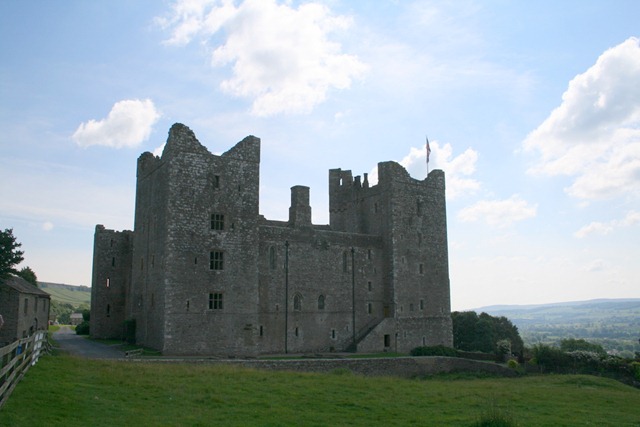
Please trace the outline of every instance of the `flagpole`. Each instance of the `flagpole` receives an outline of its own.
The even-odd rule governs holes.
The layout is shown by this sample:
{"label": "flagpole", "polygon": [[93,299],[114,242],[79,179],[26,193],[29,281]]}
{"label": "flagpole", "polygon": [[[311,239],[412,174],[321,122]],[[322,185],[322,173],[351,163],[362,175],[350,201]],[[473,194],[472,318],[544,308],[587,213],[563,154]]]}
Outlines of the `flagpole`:
{"label": "flagpole", "polygon": [[426,138],[426,146],[425,144],[426,152],[426,157],[427,173],[427,177],[429,173],[429,163],[430,155],[431,151],[429,142],[428,137],[427,135]]}

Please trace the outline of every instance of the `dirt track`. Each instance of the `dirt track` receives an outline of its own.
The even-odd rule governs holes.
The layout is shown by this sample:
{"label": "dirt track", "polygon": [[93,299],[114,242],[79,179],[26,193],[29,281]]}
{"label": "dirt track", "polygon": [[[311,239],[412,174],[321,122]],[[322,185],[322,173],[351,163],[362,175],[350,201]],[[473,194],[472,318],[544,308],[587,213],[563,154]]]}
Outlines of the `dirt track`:
{"label": "dirt track", "polygon": [[68,326],[62,326],[60,330],[54,333],[53,337],[62,351],[85,358],[98,359],[111,359],[124,358],[124,353],[115,347],[92,341],[82,336],[76,335],[75,331],[71,330]]}

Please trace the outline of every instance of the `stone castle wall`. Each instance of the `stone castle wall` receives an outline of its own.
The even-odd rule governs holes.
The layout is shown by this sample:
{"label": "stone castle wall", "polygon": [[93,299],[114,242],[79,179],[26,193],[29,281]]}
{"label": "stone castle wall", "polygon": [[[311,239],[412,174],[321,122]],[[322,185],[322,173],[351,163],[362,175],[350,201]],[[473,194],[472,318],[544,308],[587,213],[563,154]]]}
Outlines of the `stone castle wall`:
{"label": "stone castle wall", "polygon": [[442,171],[433,171],[425,181],[414,180],[397,162],[379,163],[379,184],[370,188],[367,178],[353,177],[350,171],[334,169],[329,172],[330,225],[312,225],[308,186],[292,186],[288,221],[269,221],[259,215],[259,179],[260,139],[249,136],[221,156],[211,154],[185,125],[173,125],[161,158],[146,152],[139,157],[134,231],[121,234],[130,238],[117,247],[123,258],[130,257],[129,282],[124,280],[128,271],[108,269],[112,248],[105,246],[107,237],[118,233],[97,228],[94,258],[94,284],[98,311],[115,299],[111,288],[108,293],[100,285],[107,273],[122,275],[124,293],[116,315],[95,317],[96,334],[117,331],[116,323],[135,318],[137,343],[172,354],[248,355],[266,353],[344,350],[352,344],[377,351],[392,350],[407,351],[419,345],[451,344],[451,331],[444,178]]}

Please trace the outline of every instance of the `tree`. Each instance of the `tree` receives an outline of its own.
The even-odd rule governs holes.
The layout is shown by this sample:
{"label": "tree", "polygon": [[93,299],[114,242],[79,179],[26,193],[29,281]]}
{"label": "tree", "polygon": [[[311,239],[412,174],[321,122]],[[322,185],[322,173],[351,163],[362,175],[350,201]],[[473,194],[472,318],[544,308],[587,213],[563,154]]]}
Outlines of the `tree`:
{"label": "tree", "polygon": [[37,287],[38,287],[37,281],[37,277],[35,273],[29,266],[23,268],[16,274],[26,280],[28,282]]}
{"label": "tree", "polygon": [[567,339],[563,339],[560,344],[560,349],[565,352],[580,351],[585,351],[592,352],[600,354],[606,354],[606,352],[600,344],[594,343],[589,342],[583,339],[576,339],[571,338]]}
{"label": "tree", "polygon": [[14,267],[24,260],[23,256],[24,252],[17,249],[21,246],[21,243],[16,242],[16,239],[13,235],[13,229],[5,229],[4,231],[0,231],[0,279],[6,278],[11,274],[18,274]]}
{"label": "tree", "polygon": [[454,349],[465,351],[477,351],[489,353],[501,351],[497,343],[502,342],[500,348],[507,347],[505,340],[508,341],[512,353],[521,356],[524,348],[523,342],[519,334],[517,327],[507,318],[503,316],[499,317],[495,317],[485,313],[478,314],[472,311],[466,312],[452,312]]}

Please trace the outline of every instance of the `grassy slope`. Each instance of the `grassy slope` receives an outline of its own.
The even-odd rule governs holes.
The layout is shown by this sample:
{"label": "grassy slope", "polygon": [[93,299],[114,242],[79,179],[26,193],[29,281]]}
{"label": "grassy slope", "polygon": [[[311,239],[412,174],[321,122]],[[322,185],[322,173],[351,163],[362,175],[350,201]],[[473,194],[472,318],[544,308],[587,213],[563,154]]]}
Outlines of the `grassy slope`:
{"label": "grassy slope", "polygon": [[90,301],[91,295],[90,291],[82,290],[73,290],[68,288],[48,286],[43,288],[44,291],[50,294],[52,299],[58,301],[62,303],[67,303],[72,304],[75,308],[82,304],[90,305]]}
{"label": "grassy slope", "polygon": [[507,413],[521,426],[552,425],[583,425],[611,426],[640,425],[640,391],[612,380],[586,376],[532,376],[513,379],[463,379],[441,378],[418,380],[361,377],[350,374],[314,374],[255,371],[204,365],[135,363],[81,360],[66,356],[46,356],[30,370],[0,413],[0,425],[25,426],[41,425],[56,426],[171,425],[202,425],[271,426],[294,425],[316,426],[339,425],[365,426],[378,425],[470,425],[494,406]]}

